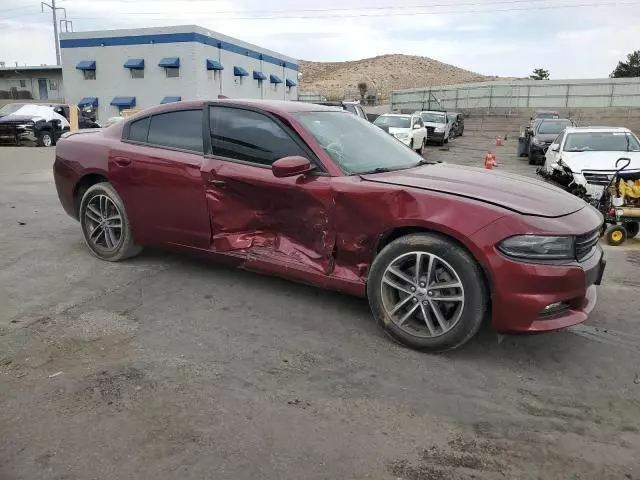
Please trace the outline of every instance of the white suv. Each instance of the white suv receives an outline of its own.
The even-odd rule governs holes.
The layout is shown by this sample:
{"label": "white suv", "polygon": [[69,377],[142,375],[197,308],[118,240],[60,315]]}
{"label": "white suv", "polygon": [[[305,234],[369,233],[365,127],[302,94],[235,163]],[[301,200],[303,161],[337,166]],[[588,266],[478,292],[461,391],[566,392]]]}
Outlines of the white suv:
{"label": "white suv", "polygon": [[604,187],[608,185],[616,170],[616,163],[619,158],[624,157],[631,159],[631,163],[626,167],[624,171],[640,171],[640,141],[629,129],[616,127],[568,127],[552,142],[545,155],[544,170],[549,174],[556,172],[571,174],[574,183],[582,186],[587,190],[587,194],[596,198],[600,197]]}
{"label": "white suv", "polygon": [[420,111],[413,114],[418,115],[423,121],[428,131],[429,141],[442,145],[448,142],[451,135],[451,131],[452,123],[449,121],[447,113],[442,111]]}
{"label": "white suv", "polygon": [[422,155],[427,141],[427,130],[421,118],[415,115],[401,114],[383,114],[376,118],[373,124],[383,129],[400,141],[417,152]]}

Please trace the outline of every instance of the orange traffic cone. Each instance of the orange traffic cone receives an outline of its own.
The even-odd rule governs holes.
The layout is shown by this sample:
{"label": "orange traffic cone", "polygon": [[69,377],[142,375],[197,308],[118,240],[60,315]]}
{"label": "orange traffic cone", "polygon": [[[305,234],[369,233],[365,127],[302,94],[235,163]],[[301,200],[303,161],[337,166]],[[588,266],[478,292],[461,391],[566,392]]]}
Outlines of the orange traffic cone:
{"label": "orange traffic cone", "polygon": [[501,137],[499,136],[497,136],[496,139],[496,146],[503,146],[503,141]]}
{"label": "orange traffic cone", "polygon": [[484,168],[490,170],[497,166],[495,155],[490,151],[489,151],[485,157],[484,160]]}

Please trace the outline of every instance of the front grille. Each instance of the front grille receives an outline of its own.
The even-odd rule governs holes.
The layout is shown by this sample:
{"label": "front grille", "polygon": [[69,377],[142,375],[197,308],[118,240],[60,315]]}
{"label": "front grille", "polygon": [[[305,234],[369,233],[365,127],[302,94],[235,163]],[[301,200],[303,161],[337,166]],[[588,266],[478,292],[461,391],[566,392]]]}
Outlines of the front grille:
{"label": "front grille", "polygon": [[613,177],[613,173],[597,172],[583,172],[585,179],[588,184],[606,186],[608,186],[611,181]]}
{"label": "front grille", "polygon": [[592,251],[597,244],[600,236],[599,229],[591,232],[576,237],[576,242],[575,246],[576,252],[576,257],[578,261],[585,259]]}
{"label": "front grille", "polygon": [[429,136],[433,135],[434,131],[435,131],[435,127],[427,126],[426,128]]}

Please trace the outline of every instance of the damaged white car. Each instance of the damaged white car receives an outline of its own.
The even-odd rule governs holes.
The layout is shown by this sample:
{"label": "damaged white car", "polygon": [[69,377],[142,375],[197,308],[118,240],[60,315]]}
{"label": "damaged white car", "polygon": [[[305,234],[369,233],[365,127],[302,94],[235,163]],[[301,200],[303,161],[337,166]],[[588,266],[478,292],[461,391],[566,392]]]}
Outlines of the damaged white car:
{"label": "damaged white car", "polygon": [[616,161],[622,157],[628,158],[632,161],[624,171],[640,171],[640,141],[629,129],[616,127],[568,127],[552,143],[546,153],[544,166],[537,171],[539,175],[588,201],[597,202],[602,195],[603,190],[611,181],[616,170]]}

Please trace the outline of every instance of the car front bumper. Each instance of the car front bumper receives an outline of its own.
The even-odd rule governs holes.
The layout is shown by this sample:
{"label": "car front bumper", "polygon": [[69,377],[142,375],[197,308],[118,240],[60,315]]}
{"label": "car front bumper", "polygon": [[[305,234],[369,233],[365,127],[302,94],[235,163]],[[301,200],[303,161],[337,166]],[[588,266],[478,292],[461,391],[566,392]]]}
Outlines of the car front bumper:
{"label": "car front bumper", "polygon": [[[523,263],[503,257],[498,267],[493,271],[494,289],[492,299],[492,320],[495,330],[504,333],[532,333],[556,330],[584,322],[596,304],[597,296],[597,287],[600,283],[606,264],[603,251],[598,244],[591,256],[582,261],[567,265],[533,264]],[[560,304],[557,308],[546,312],[544,307]]]}
{"label": "car front bumper", "polygon": [[402,143],[407,146],[410,146],[411,142],[411,137],[405,138],[401,138],[397,136],[394,135],[394,139],[395,138]]}
{"label": "car front bumper", "polygon": [[441,142],[446,139],[445,138],[445,132],[439,132],[433,131],[435,132],[429,132],[427,141],[431,142]]}
{"label": "car front bumper", "polygon": [[19,145],[23,143],[35,143],[37,140],[34,129],[30,128],[25,128],[10,124],[2,124],[0,127],[0,144],[5,144]]}

